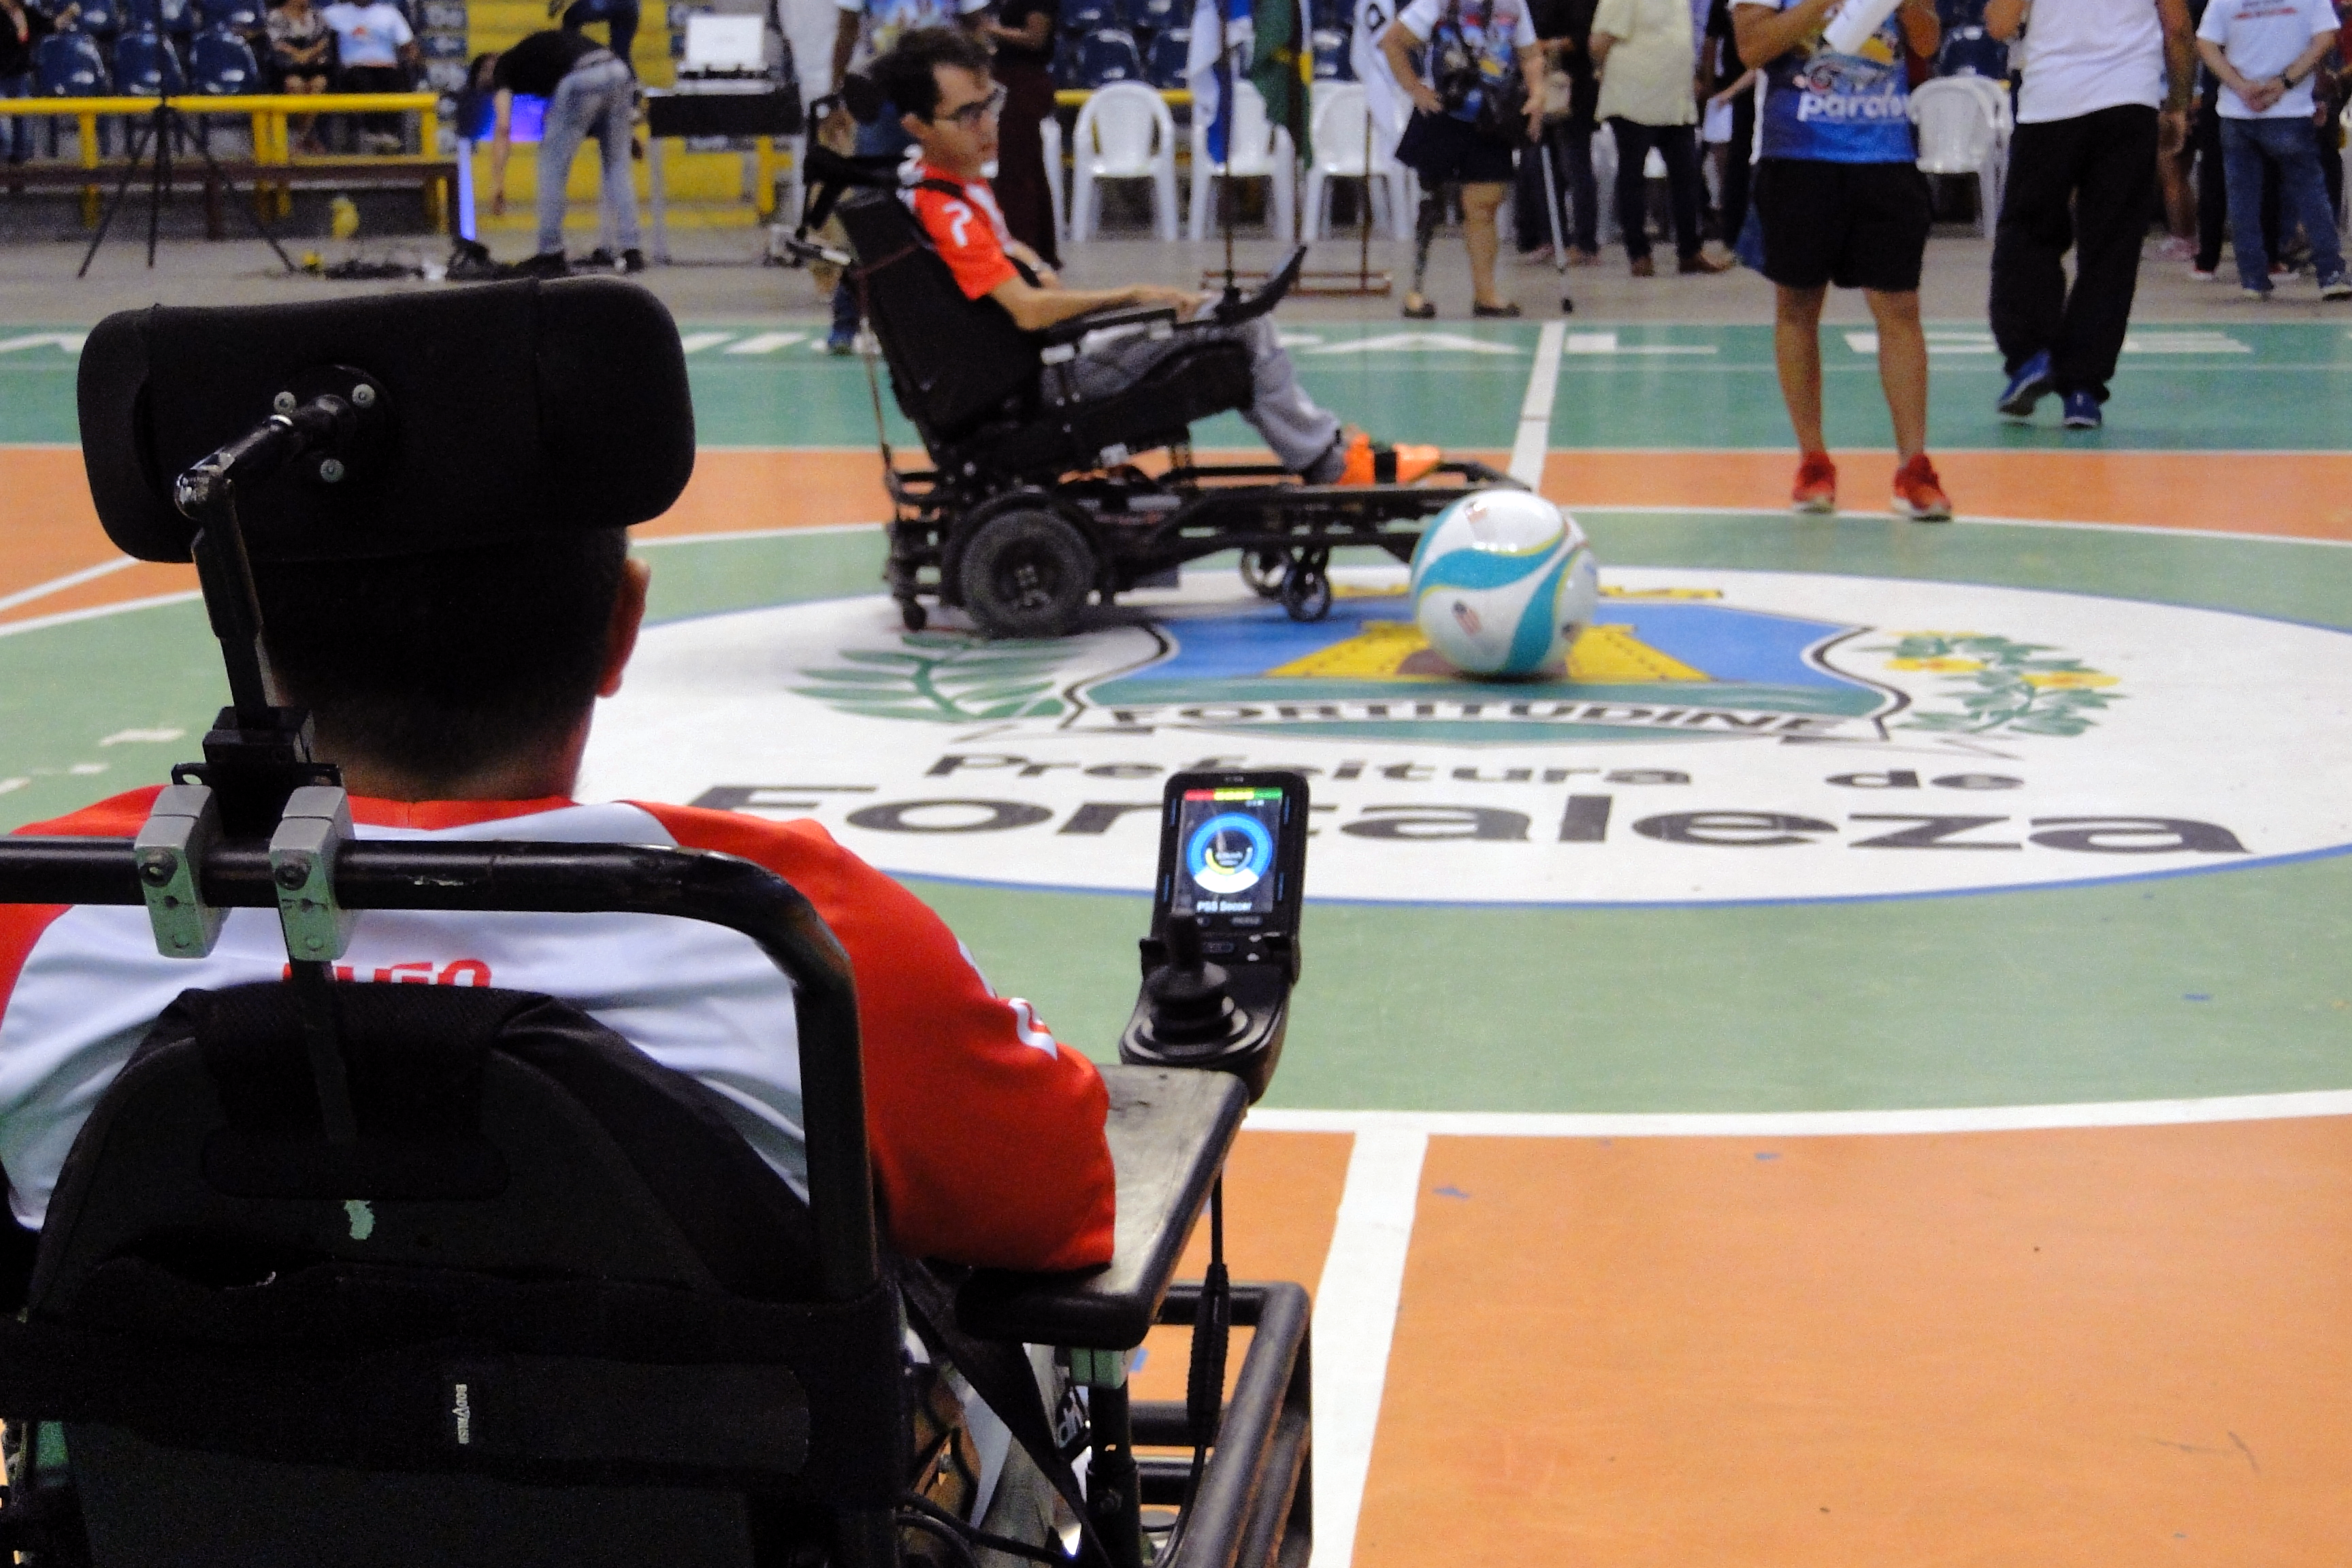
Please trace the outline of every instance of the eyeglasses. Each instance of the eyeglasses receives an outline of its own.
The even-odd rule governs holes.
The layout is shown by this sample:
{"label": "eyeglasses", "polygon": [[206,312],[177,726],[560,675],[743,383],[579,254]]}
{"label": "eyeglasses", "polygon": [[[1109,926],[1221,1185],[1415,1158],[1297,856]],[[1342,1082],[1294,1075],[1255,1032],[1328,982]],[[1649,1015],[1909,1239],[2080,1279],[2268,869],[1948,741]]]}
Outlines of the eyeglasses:
{"label": "eyeglasses", "polygon": [[995,85],[987,98],[966,104],[943,115],[933,115],[933,122],[951,121],[966,131],[976,130],[983,121],[998,118],[1008,98],[1008,89],[1004,85]]}

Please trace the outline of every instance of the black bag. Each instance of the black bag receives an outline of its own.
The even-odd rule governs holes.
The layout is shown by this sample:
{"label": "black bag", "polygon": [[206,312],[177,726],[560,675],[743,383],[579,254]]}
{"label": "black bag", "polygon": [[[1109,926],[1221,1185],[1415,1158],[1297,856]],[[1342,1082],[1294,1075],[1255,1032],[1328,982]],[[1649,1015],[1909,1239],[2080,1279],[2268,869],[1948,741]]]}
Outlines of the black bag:
{"label": "black bag", "polygon": [[1479,98],[1472,126],[1483,139],[1511,144],[1525,139],[1528,89],[1516,48],[1507,53],[1504,71],[1498,78],[1488,79],[1480,65],[1477,52],[1464,34],[1460,15],[1460,0],[1451,0],[1431,43],[1433,84],[1449,114],[1457,113],[1475,93]]}

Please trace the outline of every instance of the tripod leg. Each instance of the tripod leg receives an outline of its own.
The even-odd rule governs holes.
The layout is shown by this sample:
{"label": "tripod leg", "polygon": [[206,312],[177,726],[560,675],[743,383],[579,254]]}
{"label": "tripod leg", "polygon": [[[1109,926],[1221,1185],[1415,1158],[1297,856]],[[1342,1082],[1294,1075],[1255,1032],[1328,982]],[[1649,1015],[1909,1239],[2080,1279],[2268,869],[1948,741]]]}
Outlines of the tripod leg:
{"label": "tripod leg", "polygon": [[108,205],[77,273],[77,279],[84,277],[104,240],[134,178],[146,144],[147,132],[143,129],[132,130],[127,151],[127,161],[122,176]]}
{"label": "tripod leg", "polygon": [[226,174],[203,142],[198,140],[196,145],[208,172],[225,191],[230,205],[243,214],[249,226],[270,246],[288,273],[296,273],[300,269],[286,252],[271,230],[259,216],[257,209],[259,196],[257,185],[255,202],[238,202],[236,188]]}
{"label": "tripod leg", "polygon": [[151,167],[150,190],[150,221],[146,266],[152,270],[154,266],[158,242],[161,205],[168,197],[171,186],[171,157],[173,147],[172,121],[166,100],[160,100],[154,114],[156,123],[153,138],[154,158]]}

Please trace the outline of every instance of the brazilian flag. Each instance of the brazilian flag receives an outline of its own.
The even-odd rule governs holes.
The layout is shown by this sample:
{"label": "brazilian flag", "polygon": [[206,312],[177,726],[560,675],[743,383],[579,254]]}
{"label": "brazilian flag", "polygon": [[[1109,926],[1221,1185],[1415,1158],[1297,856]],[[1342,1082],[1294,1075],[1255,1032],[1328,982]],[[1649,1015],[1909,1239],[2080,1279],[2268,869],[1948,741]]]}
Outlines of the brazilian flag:
{"label": "brazilian flag", "polygon": [[1313,57],[1301,0],[1257,0],[1251,5],[1254,37],[1249,79],[1264,99],[1270,124],[1287,129],[1302,163],[1311,161],[1308,83],[1311,79]]}

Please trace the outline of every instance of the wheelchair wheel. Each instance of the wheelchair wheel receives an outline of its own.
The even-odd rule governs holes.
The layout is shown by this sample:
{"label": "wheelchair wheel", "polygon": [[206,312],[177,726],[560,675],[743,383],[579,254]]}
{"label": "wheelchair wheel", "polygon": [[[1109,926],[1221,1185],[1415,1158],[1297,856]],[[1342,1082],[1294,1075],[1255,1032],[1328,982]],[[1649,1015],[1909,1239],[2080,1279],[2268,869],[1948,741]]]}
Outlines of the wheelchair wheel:
{"label": "wheelchair wheel", "polygon": [[1279,592],[1286,612],[1292,620],[1304,623],[1319,621],[1328,616],[1333,601],[1332,586],[1324,567],[1311,558],[1301,558],[1282,577]]}
{"label": "wheelchair wheel", "polygon": [[1002,513],[983,523],[963,548],[960,574],[963,605],[986,635],[1002,637],[1044,637],[1058,636],[1073,629],[1097,573],[1094,553],[1086,538],[1071,523],[1043,510],[1017,510]]}
{"label": "wheelchair wheel", "polygon": [[1244,584],[1260,597],[1271,600],[1280,598],[1286,568],[1286,553],[1277,550],[1244,551],[1239,564],[1240,574]]}

